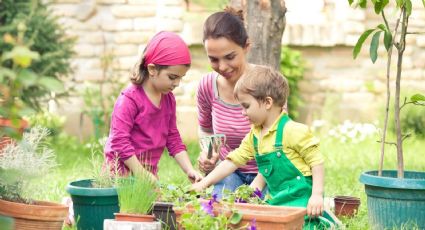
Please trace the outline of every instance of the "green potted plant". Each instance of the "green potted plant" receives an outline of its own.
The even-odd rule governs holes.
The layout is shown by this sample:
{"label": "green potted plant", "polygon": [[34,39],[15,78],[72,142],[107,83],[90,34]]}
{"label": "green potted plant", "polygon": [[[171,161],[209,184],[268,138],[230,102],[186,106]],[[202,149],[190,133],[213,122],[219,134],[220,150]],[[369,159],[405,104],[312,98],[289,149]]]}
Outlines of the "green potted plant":
{"label": "green potted plant", "polygon": [[[389,21],[384,11],[390,7],[388,0],[373,1],[361,0],[355,2],[352,0],[348,0],[349,4],[358,6],[362,8],[367,8],[367,2],[371,3],[376,14],[382,16],[383,22],[374,28],[366,31],[360,36],[357,43],[354,48],[353,53],[354,58],[357,57],[364,42],[368,36],[373,34],[370,45],[370,57],[373,63],[376,61],[380,39],[380,35],[383,34],[383,43],[387,53],[387,66],[386,75],[387,91],[385,112],[381,141],[381,157],[378,170],[364,172],[360,177],[360,181],[365,184],[365,188],[368,199],[368,213],[370,222],[373,229],[381,229],[412,225],[417,226],[421,229],[425,228],[425,217],[423,219],[425,207],[425,172],[405,171],[403,159],[403,142],[409,135],[403,133],[400,120],[400,113],[403,107],[409,104],[424,105],[425,100],[425,96],[421,94],[416,94],[400,103],[400,99],[403,57],[407,45],[406,36],[411,32],[408,31],[409,19],[412,13],[412,0],[397,0],[391,6],[398,10],[398,15],[393,23]],[[394,99],[394,105],[392,109],[395,127],[396,141],[392,142],[388,141],[386,135],[390,109],[390,76],[392,70],[395,70]],[[397,153],[397,170],[383,170],[384,151],[387,144],[396,145]],[[396,67],[392,68],[393,50],[396,50]],[[422,2],[425,8],[425,1]]]}
{"label": "green potted plant", "polygon": [[0,215],[12,217],[15,219],[15,225],[16,229],[61,229],[64,221],[68,214],[68,207],[61,204],[51,202],[34,200],[33,195],[35,191],[40,191],[44,185],[37,182],[37,179],[49,173],[52,168],[56,166],[55,155],[53,151],[43,144],[42,140],[48,135],[47,129],[40,127],[34,127],[28,132],[24,133],[22,140],[7,144],[0,152]]}
{"label": "green potted plant", "polygon": [[114,213],[119,212],[118,195],[116,187],[117,177],[110,176],[110,170],[107,168],[102,168],[103,158],[97,157],[93,153],[91,161],[93,172],[90,179],[82,179],[70,182],[65,189],[71,196],[74,213],[74,219],[76,220],[77,228],[83,230],[103,230],[104,219],[114,219]]}
{"label": "green potted plant", "polygon": [[117,188],[120,211],[119,213],[115,213],[115,219],[119,221],[119,220],[140,222],[154,222],[154,216],[150,214],[152,210],[154,203],[158,197],[156,186],[156,182],[151,180],[148,175],[138,175],[134,176],[125,178],[120,178],[118,184],[118,188]]}

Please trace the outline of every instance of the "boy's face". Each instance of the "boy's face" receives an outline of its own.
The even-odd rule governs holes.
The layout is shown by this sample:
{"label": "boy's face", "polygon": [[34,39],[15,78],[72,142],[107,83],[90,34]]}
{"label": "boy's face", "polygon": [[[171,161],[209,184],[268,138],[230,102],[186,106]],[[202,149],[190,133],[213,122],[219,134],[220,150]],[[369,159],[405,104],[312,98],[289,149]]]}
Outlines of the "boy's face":
{"label": "boy's face", "polygon": [[265,103],[257,100],[252,96],[250,94],[244,93],[239,93],[238,96],[238,100],[241,105],[243,109],[242,113],[245,117],[246,115],[251,123],[257,126],[259,125],[263,125],[267,117],[267,108]]}

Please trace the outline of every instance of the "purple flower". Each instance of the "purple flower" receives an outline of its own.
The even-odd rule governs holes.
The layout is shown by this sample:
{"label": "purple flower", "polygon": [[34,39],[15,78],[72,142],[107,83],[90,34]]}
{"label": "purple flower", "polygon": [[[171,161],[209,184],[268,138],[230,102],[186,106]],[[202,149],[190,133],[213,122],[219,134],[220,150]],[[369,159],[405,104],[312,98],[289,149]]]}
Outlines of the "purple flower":
{"label": "purple flower", "polygon": [[201,203],[201,206],[204,212],[205,212],[211,216],[214,216],[213,211],[213,207],[211,203],[210,205],[211,200],[209,203]]}
{"label": "purple flower", "polygon": [[250,222],[250,226],[248,226],[247,230],[257,230],[256,225],[256,219],[254,219]]}
{"label": "purple flower", "polygon": [[217,197],[218,199],[218,195],[217,194],[213,194],[212,197],[212,199],[210,201],[211,205],[213,203],[219,203]]}
{"label": "purple flower", "polygon": [[247,203],[247,201],[245,201],[245,200],[241,198],[238,198],[234,201],[237,203]]}
{"label": "purple flower", "polygon": [[252,195],[252,197],[256,196],[261,199],[263,195],[261,191],[257,188],[256,188]]}

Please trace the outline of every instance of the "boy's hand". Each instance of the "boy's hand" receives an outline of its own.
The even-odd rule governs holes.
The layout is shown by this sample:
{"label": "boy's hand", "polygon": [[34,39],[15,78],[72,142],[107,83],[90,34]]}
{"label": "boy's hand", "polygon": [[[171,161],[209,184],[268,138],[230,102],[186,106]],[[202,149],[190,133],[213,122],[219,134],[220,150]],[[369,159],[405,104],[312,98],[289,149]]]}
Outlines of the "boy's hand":
{"label": "boy's hand", "polygon": [[204,182],[204,180],[202,180],[196,183],[192,184],[191,188],[188,190],[193,191],[199,192],[202,191],[208,187]]}
{"label": "boy's hand", "polygon": [[323,203],[323,197],[320,193],[320,195],[316,194],[312,194],[312,195],[309,200],[307,207],[307,215],[311,218],[315,218],[322,215],[323,213],[324,206]]}
{"label": "boy's hand", "polygon": [[193,170],[188,171],[187,174],[188,177],[192,184],[193,183],[198,182],[202,180],[203,178],[203,177],[199,172],[192,169]]}
{"label": "boy's hand", "polygon": [[199,156],[198,161],[199,169],[204,173],[208,173],[212,171],[215,168],[217,160],[218,160],[218,153],[213,151],[213,153],[211,159],[208,159],[207,157],[207,153],[206,151],[202,151]]}

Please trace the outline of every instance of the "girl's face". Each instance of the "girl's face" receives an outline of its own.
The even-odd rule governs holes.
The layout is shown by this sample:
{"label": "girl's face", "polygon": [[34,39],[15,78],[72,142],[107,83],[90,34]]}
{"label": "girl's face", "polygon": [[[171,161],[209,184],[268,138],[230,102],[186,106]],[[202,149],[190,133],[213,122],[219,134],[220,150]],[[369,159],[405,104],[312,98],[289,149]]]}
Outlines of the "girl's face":
{"label": "girl's face", "polygon": [[204,45],[212,68],[222,76],[227,79],[238,79],[243,74],[246,64],[246,55],[248,51],[248,46],[243,48],[234,42],[224,37],[221,37],[216,39],[210,38],[205,40]]}
{"label": "girl's face", "polygon": [[267,115],[267,107],[265,103],[259,101],[249,94],[247,93],[242,93],[242,92],[238,94],[238,100],[241,105],[243,109],[242,114],[248,118],[251,124],[258,125],[264,125],[262,124],[266,121]]}
{"label": "girl's face", "polygon": [[189,67],[185,65],[181,65],[169,66],[168,68],[162,69],[158,71],[152,63],[148,65],[152,65],[152,67],[148,68],[151,75],[149,79],[150,79],[155,90],[164,94],[168,93],[175,89],[179,84],[181,80],[186,73],[189,69]]}

